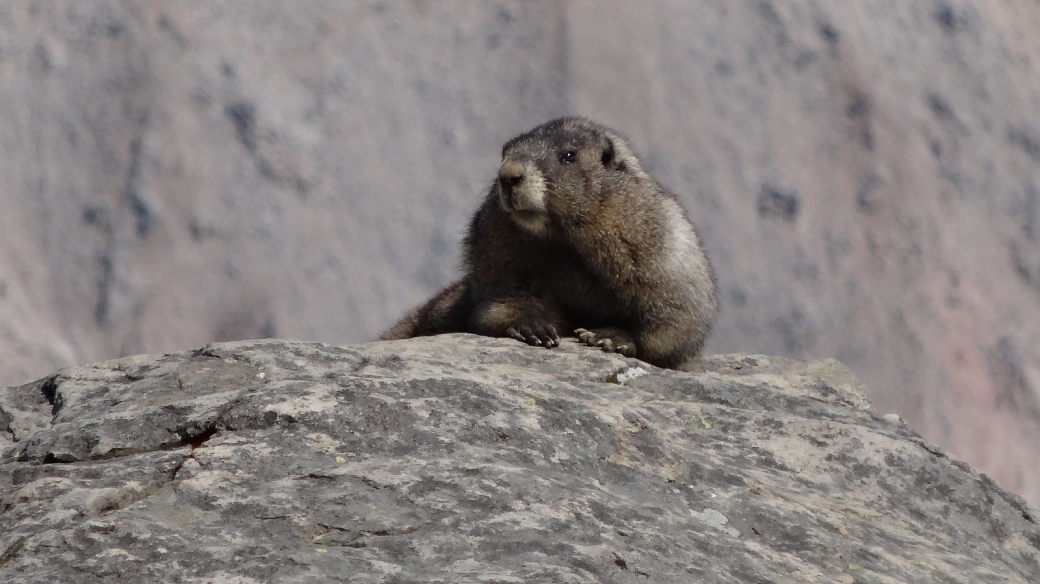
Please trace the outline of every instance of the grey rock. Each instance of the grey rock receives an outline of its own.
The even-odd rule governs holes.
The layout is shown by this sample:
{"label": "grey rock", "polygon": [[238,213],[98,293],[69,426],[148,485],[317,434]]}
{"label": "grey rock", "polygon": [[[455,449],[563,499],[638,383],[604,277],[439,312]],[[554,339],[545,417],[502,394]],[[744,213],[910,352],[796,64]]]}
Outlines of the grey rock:
{"label": "grey rock", "polygon": [[461,232],[496,169],[502,141],[559,114],[586,114],[625,133],[655,176],[678,195],[704,237],[723,287],[722,310],[707,351],[838,358],[860,378],[880,411],[896,413],[922,435],[990,474],[1001,484],[1040,504],[1040,182],[1040,3],[960,0],[723,0],[636,2],[621,0],[272,1],[25,0],[0,3],[0,385],[20,383],[62,367],[138,353],[169,352],[220,340],[281,336],[337,343],[363,343],[456,276]]}
{"label": "grey rock", "polygon": [[345,347],[286,341],[222,342],[191,352],[134,357],[59,371],[55,376],[0,391],[0,432],[10,444],[0,452],[0,582],[891,582],[1040,582],[1040,533],[1035,514],[1022,500],[894,421],[874,417],[859,384],[841,364],[744,355],[716,356],[672,372],[570,343],[549,351],[506,340],[457,335]]}

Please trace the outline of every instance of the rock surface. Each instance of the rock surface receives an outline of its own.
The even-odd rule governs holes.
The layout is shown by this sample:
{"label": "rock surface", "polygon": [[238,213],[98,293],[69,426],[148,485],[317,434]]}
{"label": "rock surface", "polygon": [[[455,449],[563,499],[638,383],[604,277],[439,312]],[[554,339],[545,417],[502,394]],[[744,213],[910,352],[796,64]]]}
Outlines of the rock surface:
{"label": "rock surface", "polygon": [[338,343],[363,342],[455,275],[461,230],[496,168],[500,145],[514,134],[564,112],[588,115],[626,132],[655,175],[678,194],[704,234],[723,287],[723,311],[708,351],[838,358],[863,380],[880,412],[896,412],[918,431],[1040,505],[1040,198],[1040,2],[974,0],[724,0],[637,2],[613,0],[294,1],[23,0],[0,3],[0,384],[25,382],[60,367],[144,352],[168,352],[219,340],[276,336]]}
{"label": "rock surface", "polygon": [[72,370],[0,392],[0,435],[11,444],[0,455],[0,581],[9,582],[736,582],[1040,582],[1040,528],[1025,502],[909,431],[899,420],[874,417],[857,382],[836,361],[801,362],[755,356],[717,356],[691,366],[688,373],[668,371],[568,343],[549,352],[510,341],[461,335],[345,347],[278,341],[221,342],[190,353],[131,357]]}

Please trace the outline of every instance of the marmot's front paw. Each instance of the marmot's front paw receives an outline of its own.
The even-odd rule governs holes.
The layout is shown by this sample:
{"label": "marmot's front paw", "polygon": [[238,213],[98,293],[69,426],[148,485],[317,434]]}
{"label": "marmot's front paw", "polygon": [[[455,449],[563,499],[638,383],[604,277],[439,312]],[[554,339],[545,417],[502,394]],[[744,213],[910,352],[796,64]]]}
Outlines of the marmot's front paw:
{"label": "marmot's front paw", "polygon": [[589,346],[600,347],[606,352],[615,352],[627,357],[636,357],[636,345],[627,331],[614,327],[604,327],[589,330],[582,328],[576,329],[574,332],[580,342]]}
{"label": "marmot's front paw", "polygon": [[545,321],[537,320],[539,321],[527,321],[515,324],[506,331],[507,335],[515,339],[529,344],[535,346],[541,346],[548,348],[559,346],[561,339],[554,326]]}

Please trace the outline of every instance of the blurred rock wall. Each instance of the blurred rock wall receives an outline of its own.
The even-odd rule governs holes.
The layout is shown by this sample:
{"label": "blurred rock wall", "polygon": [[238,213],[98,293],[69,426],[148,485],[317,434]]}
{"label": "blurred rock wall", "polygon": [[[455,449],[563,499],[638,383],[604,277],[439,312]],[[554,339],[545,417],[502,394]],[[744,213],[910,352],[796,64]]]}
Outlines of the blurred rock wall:
{"label": "blurred rock wall", "polygon": [[1034,1],[791,0],[438,2],[29,0],[0,2],[0,381],[18,383],[62,366],[132,353],[173,351],[215,340],[273,336],[344,344],[367,340],[454,275],[462,229],[497,166],[501,142],[555,115],[585,114],[626,133],[657,178],[678,193],[708,242],[723,288],[723,312],[709,350],[839,358],[863,378],[879,411],[896,411],[921,433],[991,474],[1003,485],[1040,503],[1040,471],[1034,468],[1040,434],[1040,8]]}

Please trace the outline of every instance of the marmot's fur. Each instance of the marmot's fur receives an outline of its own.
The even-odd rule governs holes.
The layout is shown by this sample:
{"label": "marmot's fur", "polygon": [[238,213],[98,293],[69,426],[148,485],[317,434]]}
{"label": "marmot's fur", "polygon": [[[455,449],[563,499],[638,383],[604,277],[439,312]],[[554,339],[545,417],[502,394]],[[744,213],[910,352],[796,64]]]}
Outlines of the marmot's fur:
{"label": "marmot's fur", "polygon": [[612,130],[582,118],[555,119],[507,142],[502,151],[502,163],[488,195],[474,215],[464,242],[464,277],[410,313],[379,338],[386,340],[453,332],[468,332],[497,337],[507,336],[548,348],[560,344],[560,335],[574,334],[585,344],[639,358],[655,365],[674,368],[700,353],[717,313],[717,286],[713,270],[697,234],[674,197],[649,176],[623,139]]}

